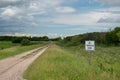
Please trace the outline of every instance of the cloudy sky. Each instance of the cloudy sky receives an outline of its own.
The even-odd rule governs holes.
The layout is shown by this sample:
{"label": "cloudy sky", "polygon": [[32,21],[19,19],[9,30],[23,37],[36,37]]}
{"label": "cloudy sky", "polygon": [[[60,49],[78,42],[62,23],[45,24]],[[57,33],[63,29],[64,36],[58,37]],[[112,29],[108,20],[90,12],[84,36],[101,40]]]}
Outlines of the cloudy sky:
{"label": "cloudy sky", "polygon": [[79,34],[83,33],[100,31],[106,31],[117,26],[120,26],[120,0],[0,0],[0,34],[21,34],[42,35],[46,35],[50,37],[64,36],[69,35]]}

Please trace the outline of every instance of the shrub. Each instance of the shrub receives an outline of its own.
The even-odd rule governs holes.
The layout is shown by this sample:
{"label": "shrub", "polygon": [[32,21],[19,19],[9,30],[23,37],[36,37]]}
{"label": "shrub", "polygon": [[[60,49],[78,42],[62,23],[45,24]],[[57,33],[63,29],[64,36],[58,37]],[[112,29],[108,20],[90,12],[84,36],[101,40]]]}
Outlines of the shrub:
{"label": "shrub", "polygon": [[26,39],[24,39],[21,41],[21,45],[26,46],[26,45],[30,45],[30,40]]}
{"label": "shrub", "polygon": [[22,39],[23,38],[17,37],[16,37],[12,39],[12,43],[21,43]]}

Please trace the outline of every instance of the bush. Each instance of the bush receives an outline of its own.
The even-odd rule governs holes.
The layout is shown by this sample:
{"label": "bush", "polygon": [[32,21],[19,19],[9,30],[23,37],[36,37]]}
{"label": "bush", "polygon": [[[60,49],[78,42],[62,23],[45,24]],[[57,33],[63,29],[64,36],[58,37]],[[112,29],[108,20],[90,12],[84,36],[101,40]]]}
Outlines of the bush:
{"label": "bush", "polygon": [[26,45],[30,45],[30,40],[26,39],[24,39],[21,41],[21,45],[26,46]]}
{"label": "bush", "polygon": [[12,43],[21,43],[22,39],[23,38],[17,37],[16,37],[12,39]]}

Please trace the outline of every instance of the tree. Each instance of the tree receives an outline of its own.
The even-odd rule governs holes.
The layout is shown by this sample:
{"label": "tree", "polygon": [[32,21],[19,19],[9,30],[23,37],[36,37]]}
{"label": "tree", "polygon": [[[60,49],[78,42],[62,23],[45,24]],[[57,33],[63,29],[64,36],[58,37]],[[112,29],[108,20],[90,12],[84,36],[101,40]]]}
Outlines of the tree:
{"label": "tree", "polygon": [[120,41],[120,30],[117,34],[117,35],[119,39],[119,43]]}
{"label": "tree", "polygon": [[24,39],[21,41],[21,45],[26,46],[26,45],[30,45],[30,40],[26,39]]}
{"label": "tree", "polygon": [[81,41],[81,35],[75,35],[77,36],[73,36],[70,43],[71,46],[75,46],[80,45]]}
{"label": "tree", "polygon": [[21,43],[22,39],[21,37],[15,37],[12,39],[12,43]]}
{"label": "tree", "polygon": [[119,41],[119,39],[116,33],[114,32],[116,31],[110,31],[112,32],[108,32],[106,35],[106,44],[108,45],[115,44],[113,45],[118,45]]}

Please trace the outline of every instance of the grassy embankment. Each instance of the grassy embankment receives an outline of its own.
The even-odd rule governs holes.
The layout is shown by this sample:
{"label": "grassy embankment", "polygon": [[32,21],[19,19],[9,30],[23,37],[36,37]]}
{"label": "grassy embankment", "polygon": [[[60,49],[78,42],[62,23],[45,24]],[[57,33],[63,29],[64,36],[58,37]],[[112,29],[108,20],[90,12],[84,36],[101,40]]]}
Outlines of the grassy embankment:
{"label": "grassy embankment", "polygon": [[36,45],[34,41],[34,44],[27,46],[22,46],[19,44],[14,44],[11,42],[0,42],[0,49],[1,47],[0,52],[0,59],[6,58],[12,56],[19,54],[23,52],[28,51],[32,49],[36,49],[35,48],[43,46],[47,44],[47,42],[40,42],[42,43],[39,42],[38,44],[38,41]]}
{"label": "grassy embankment", "polygon": [[0,41],[0,50],[14,46],[19,45],[17,44],[13,44],[12,42],[8,41]]}
{"label": "grassy embankment", "polygon": [[105,48],[97,47],[97,49],[94,53],[92,59],[92,63],[90,66],[88,63],[88,54],[84,49],[83,47],[75,47],[63,48],[63,49],[55,45],[51,47],[35,61],[27,70],[24,74],[24,77],[28,80],[119,80],[120,78],[120,47],[113,47]]}
{"label": "grassy embankment", "polygon": [[88,76],[90,77],[85,80],[90,80],[88,79],[93,80],[119,80],[120,78],[120,48],[119,46],[115,47],[111,46],[111,47],[100,46],[96,46],[96,50],[95,51],[90,53],[85,51],[84,48],[83,44],[82,46],[70,47],[66,47],[63,49],[69,51],[69,53],[70,53],[77,56],[80,60],[84,62],[85,65],[87,63],[88,64],[89,55],[92,54],[91,65],[85,66],[89,68],[84,71],[87,72],[88,69],[90,70],[90,73],[88,73],[92,76]]}

